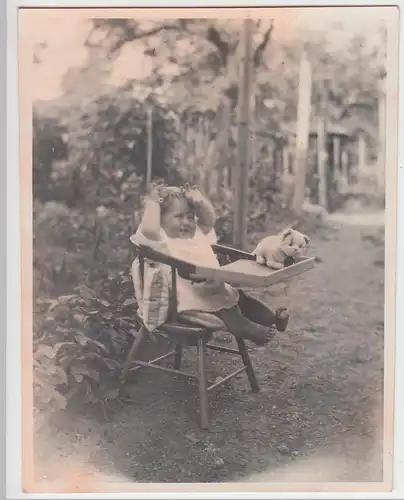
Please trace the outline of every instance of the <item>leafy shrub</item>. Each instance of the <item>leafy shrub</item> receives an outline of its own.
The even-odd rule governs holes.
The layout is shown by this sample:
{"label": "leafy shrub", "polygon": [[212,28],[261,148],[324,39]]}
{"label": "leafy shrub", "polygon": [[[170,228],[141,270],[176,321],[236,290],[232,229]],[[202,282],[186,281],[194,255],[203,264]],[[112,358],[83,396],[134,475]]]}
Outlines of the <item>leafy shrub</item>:
{"label": "leafy shrub", "polygon": [[[35,183],[37,190],[34,196],[43,201],[55,200],[64,201],[69,207],[102,205],[108,207],[118,207],[129,198],[138,198],[141,192],[146,172],[147,160],[147,109],[153,107],[152,178],[164,178],[176,183],[182,180],[179,171],[176,145],[178,140],[177,120],[174,114],[151,99],[146,103],[135,98],[133,92],[123,89],[114,89],[86,102],[70,102],[64,98],[50,106],[37,103],[34,112],[34,172],[38,173]],[[69,139],[65,142],[66,131]],[[63,141],[65,150],[60,146]]]}
{"label": "leafy shrub", "polygon": [[57,161],[66,160],[68,156],[67,128],[62,125],[58,117],[41,114],[34,107],[33,114],[33,186],[35,198],[45,201],[52,199],[57,199],[58,192],[52,182],[52,171],[53,163]]}
{"label": "leafy shrub", "polygon": [[130,297],[121,303],[121,295],[130,295],[132,282],[123,272],[109,282],[109,301],[98,297],[95,291],[84,285],[79,286],[74,294],[53,299],[36,299],[37,311],[42,314],[42,322],[36,325],[34,343],[35,410],[39,425],[49,417],[48,405],[53,405],[51,412],[61,409],[74,402],[87,403],[100,406],[104,409],[119,397],[119,377],[122,364],[130,345],[131,340],[138,326],[135,320],[136,303],[134,298]]}
{"label": "leafy shrub", "polygon": [[67,399],[58,391],[58,386],[67,383],[67,379],[65,371],[60,367],[55,364],[54,360],[57,351],[54,347],[43,344],[36,345],[34,353],[33,378],[34,404],[34,420],[37,431],[47,424],[52,414],[65,408],[67,404]]}

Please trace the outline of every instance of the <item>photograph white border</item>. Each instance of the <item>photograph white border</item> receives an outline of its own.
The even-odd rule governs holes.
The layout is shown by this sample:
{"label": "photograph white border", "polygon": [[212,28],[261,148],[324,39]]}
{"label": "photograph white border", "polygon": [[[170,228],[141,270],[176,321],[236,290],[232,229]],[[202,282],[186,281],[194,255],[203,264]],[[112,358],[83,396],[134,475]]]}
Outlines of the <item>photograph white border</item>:
{"label": "photograph white border", "polygon": [[[6,124],[7,138],[7,330],[7,427],[6,431],[7,443],[7,497],[16,498],[65,498],[72,495],[60,494],[21,494],[21,424],[21,344],[20,340],[21,322],[21,256],[19,227],[20,223],[19,176],[19,150],[18,52],[17,9],[21,7],[84,7],[88,8],[105,7],[135,7],[132,2],[87,1],[85,5],[79,1],[61,2],[8,0],[7,11],[7,120]],[[394,491],[390,493],[352,492],[318,493],[320,492],[288,493],[279,491],[274,493],[215,493],[211,492],[154,494],[150,493],[78,494],[73,496],[80,498],[202,498],[210,497],[222,498],[404,498],[404,436],[403,425],[398,423],[404,422],[403,402],[404,398],[403,391],[404,368],[399,355],[404,352],[404,340],[398,333],[403,330],[403,316],[398,304],[404,303],[402,276],[402,265],[397,258],[397,284],[396,301],[397,307],[396,330],[396,386]],[[398,228],[403,217],[403,180],[404,147],[398,140],[398,194],[397,198]],[[175,2],[175,7],[244,7],[246,2],[226,1],[190,3],[184,0]],[[325,1],[321,2],[313,1],[266,2],[264,7],[292,6],[329,6]],[[390,2],[357,2],[340,2],[338,6],[367,5],[389,6]],[[400,82],[402,82],[403,60],[403,37],[400,36]],[[398,231],[397,256],[404,248],[404,235]],[[402,97],[399,101],[399,131],[402,131],[403,111],[404,107]],[[153,2],[137,2],[136,7],[153,7]],[[248,8],[263,7],[258,2],[248,1]],[[172,2],[160,1],[158,7],[167,7],[174,6]],[[391,261],[391,257],[386,254],[386,265]],[[400,34],[404,21],[400,17]],[[160,485],[163,492],[165,485]],[[399,132],[398,137],[404,136]]]}
{"label": "photograph white border", "polygon": [[[0,140],[1,164],[6,165],[6,78],[6,58],[7,40],[6,27],[7,23],[6,8],[6,0],[0,0],[0,32],[1,36],[0,47],[0,67],[3,71],[0,80],[0,121],[1,127]],[[0,365],[2,370],[1,377],[4,382],[1,386],[0,393],[0,406],[5,409],[1,414],[1,428],[0,448],[4,451],[1,455],[0,472],[0,494],[4,491],[5,497],[6,485],[6,441],[5,428],[6,414],[5,410],[6,402],[6,334],[1,335],[0,357],[1,355]],[[6,258],[6,238],[3,238],[1,248],[1,256],[0,279],[1,286],[0,293],[0,303],[2,323],[6,331]],[[0,185],[2,189],[2,206],[0,212],[1,231],[6,235],[6,168],[2,168],[0,174]]]}

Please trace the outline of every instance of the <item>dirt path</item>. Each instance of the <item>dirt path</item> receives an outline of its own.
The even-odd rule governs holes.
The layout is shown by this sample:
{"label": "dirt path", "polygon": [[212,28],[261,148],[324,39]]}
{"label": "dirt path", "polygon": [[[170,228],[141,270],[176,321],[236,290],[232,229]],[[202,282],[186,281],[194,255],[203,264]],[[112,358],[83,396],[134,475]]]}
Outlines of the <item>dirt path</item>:
{"label": "dirt path", "polygon": [[[360,217],[344,216],[331,218],[329,230],[313,237],[313,253],[321,259],[316,268],[297,280],[290,289],[287,299],[293,315],[288,333],[280,335],[266,348],[251,348],[251,354],[261,386],[260,394],[251,394],[243,375],[212,394],[210,432],[199,431],[197,417],[197,391],[194,384],[159,373],[147,373],[131,388],[132,396],[136,401],[115,414],[112,422],[95,424],[85,417],[72,423],[71,418],[60,424],[60,432],[72,432],[78,437],[74,452],[80,454],[85,449],[85,457],[101,472],[123,475],[133,481],[146,482],[203,482],[265,480],[280,480],[377,481],[382,479],[382,461],[380,438],[382,411],[383,367],[383,246],[372,243],[367,236],[380,232],[380,228],[367,223],[362,226]],[[237,362],[212,352],[207,361],[212,380],[229,369]],[[192,351],[185,356],[185,362],[192,370],[195,359]],[[47,467],[48,479],[56,475]],[[69,455],[65,444],[59,446]],[[227,342],[227,337],[220,337],[218,341]],[[52,463],[58,463],[53,452]],[[276,305],[277,299],[267,298]]]}

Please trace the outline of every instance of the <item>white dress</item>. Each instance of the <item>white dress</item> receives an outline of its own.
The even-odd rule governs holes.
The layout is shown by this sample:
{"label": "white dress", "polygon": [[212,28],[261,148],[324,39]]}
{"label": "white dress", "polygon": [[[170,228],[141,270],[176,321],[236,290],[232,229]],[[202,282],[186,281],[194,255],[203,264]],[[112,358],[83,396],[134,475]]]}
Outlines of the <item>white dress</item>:
{"label": "white dress", "polygon": [[[182,238],[169,238],[161,228],[161,239],[157,241],[147,239],[139,230],[130,238],[133,243],[144,245],[156,250],[194,265],[205,265],[211,267],[221,267],[211,246],[218,240],[213,229],[207,236],[198,227],[193,238],[186,239]],[[229,309],[237,305],[239,298],[238,291],[228,284],[217,282],[194,283],[177,276],[177,288],[178,312],[191,311],[213,312],[223,309]],[[166,275],[171,285],[171,268],[166,265],[161,265],[161,269]]]}

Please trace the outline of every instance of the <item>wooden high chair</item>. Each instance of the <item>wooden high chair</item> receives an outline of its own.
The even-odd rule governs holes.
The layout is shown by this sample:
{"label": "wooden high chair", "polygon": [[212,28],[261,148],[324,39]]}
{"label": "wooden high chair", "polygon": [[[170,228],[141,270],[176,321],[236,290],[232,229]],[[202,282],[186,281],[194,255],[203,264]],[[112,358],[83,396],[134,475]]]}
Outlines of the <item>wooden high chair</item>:
{"label": "wooden high chair", "polygon": [[[202,326],[192,323],[192,318],[184,320],[180,318],[177,309],[177,293],[176,282],[177,274],[183,278],[198,282],[191,277],[195,272],[195,266],[143,246],[135,245],[135,252],[140,264],[140,273],[143,282],[144,274],[145,259],[154,262],[169,265],[171,269],[171,287],[169,320],[159,328],[158,334],[170,340],[174,345],[174,349],[164,355],[146,362],[136,359],[141,343],[148,334],[147,330],[138,317],[142,325],[128,355],[122,371],[122,380],[126,380],[127,372],[147,368],[198,379],[200,406],[200,427],[207,430],[209,425],[208,408],[208,393],[242,372],[246,372],[252,392],[258,392],[259,388],[256,376],[243,338],[236,338],[238,349],[233,349],[216,345],[211,343],[212,337],[215,331],[223,330],[224,326],[218,318],[216,324]],[[208,384],[206,369],[206,349],[239,356],[243,362],[241,367],[212,384]],[[246,252],[220,245],[211,245],[222,264],[232,262],[241,259],[255,260],[254,256]],[[182,351],[184,346],[192,346],[197,348],[197,374],[189,373],[181,370]],[[173,358],[173,368],[162,366],[158,363],[168,358]]]}

